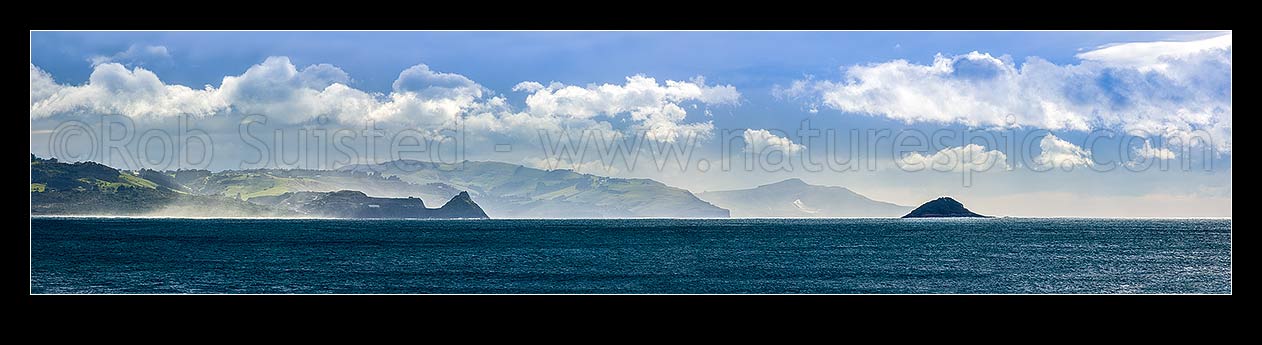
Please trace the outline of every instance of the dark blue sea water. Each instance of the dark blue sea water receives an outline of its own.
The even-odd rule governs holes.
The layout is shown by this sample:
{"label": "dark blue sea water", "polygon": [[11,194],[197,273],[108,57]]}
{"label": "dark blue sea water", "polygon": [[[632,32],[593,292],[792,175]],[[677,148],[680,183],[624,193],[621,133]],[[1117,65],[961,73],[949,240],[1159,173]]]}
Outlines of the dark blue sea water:
{"label": "dark blue sea water", "polygon": [[1231,220],[1043,219],[926,219],[518,220],[280,220],[95,218],[40,218],[31,219],[31,288],[33,293],[1093,293],[1231,293]]}

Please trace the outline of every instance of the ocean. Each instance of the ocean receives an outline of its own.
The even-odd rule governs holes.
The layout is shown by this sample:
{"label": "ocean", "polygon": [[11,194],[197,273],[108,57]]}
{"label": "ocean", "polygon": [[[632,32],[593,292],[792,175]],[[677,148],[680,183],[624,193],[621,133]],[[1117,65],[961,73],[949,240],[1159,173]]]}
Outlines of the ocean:
{"label": "ocean", "polygon": [[353,220],[323,219],[215,219],[35,217],[31,219],[31,292],[37,294],[521,294],[660,294],[932,294],[1051,293],[1094,294],[1137,293],[1214,294],[1231,293],[1231,221],[1227,219],[1067,219],[1014,218],[970,219],[618,219],[596,220]]}

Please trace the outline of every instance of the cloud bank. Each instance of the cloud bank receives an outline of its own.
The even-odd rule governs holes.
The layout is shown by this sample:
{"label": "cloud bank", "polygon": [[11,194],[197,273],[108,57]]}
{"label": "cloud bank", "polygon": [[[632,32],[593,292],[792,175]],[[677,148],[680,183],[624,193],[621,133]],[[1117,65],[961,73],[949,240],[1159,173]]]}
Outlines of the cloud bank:
{"label": "cloud bank", "polygon": [[344,70],[329,64],[310,65],[300,69],[285,56],[273,56],[237,75],[224,76],[219,86],[208,85],[200,89],[165,83],[153,72],[139,66],[130,68],[107,59],[95,65],[87,82],[81,85],[58,84],[52,76],[31,63],[31,119],[101,115],[123,115],[139,121],[156,120],[184,115],[197,117],[263,115],[284,125],[331,120],[350,125],[371,123],[424,129],[453,128],[459,123],[490,132],[528,137],[537,135],[537,130],[588,130],[617,131],[615,123],[630,120],[628,131],[641,131],[651,140],[672,142],[680,138],[708,138],[713,130],[712,122],[688,122],[684,104],[737,105],[741,94],[731,85],[707,85],[701,76],[689,81],[668,80],[663,83],[643,75],[627,77],[624,84],[589,85],[584,87],[554,83],[547,86],[534,81],[521,82],[512,90],[529,93],[524,110],[513,110],[501,96],[460,74],[436,71],[422,63],[403,70],[392,84],[390,93],[371,93],[348,86],[353,81]]}
{"label": "cloud bank", "polygon": [[844,81],[799,80],[776,90],[777,95],[808,100],[812,103],[847,112],[881,116],[905,122],[957,123],[975,127],[1000,127],[1021,126],[1055,130],[1085,131],[1102,128],[1141,132],[1149,135],[1188,140],[1195,136],[1209,136],[1218,150],[1229,154],[1231,149],[1231,33],[1203,40],[1176,42],[1146,42],[1118,44],[1078,54],[1082,62],[1075,65],[1058,65],[1034,56],[1017,65],[1009,57],[977,52],[954,56],[936,55],[932,64],[922,65],[902,60],[853,66],[844,69]]}

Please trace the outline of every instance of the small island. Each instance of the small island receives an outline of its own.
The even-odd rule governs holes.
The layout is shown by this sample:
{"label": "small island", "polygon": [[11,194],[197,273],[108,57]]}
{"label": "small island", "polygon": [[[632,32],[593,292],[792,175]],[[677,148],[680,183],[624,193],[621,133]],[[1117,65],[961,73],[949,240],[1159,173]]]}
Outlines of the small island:
{"label": "small island", "polygon": [[987,216],[981,215],[973,212],[964,207],[961,203],[949,197],[940,197],[940,198],[927,202],[913,210],[901,218],[940,218],[959,217],[990,218]]}

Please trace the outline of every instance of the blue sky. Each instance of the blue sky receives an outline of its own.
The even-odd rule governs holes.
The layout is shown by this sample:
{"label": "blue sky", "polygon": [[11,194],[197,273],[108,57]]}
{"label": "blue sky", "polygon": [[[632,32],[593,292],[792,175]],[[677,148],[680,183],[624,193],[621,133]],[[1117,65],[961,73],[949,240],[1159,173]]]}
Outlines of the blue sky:
{"label": "blue sky", "polygon": [[[648,169],[585,171],[602,175],[651,178],[694,191],[748,187],[796,176],[813,183],[847,186],[876,198],[908,204],[940,194],[971,196],[992,213],[1038,215],[1082,214],[1087,194],[1101,206],[1128,202],[1136,207],[1109,207],[1108,215],[1147,215],[1134,209],[1183,210],[1190,215],[1230,215],[1230,32],[32,32],[32,153],[57,156],[49,135],[64,121],[100,122],[94,117],[120,115],[142,128],[178,129],[175,117],[192,115],[192,126],[219,137],[210,169],[240,168],[247,146],[232,139],[247,112],[269,116],[268,130],[294,131],[305,128],[355,126],[368,117],[393,129],[437,130],[456,118],[470,126],[469,159],[496,160],[537,166],[546,159],[533,129],[647,131],[668,142],[696,133],[702,137],[697,159],[719,160],[723,131],[734,132],[746,151],[771,149],[799,157],[823,155],[825,149],[794,134],[804,120],[821,129],[949,130],[1035,136],[1029,155],[1078,169],[1071,171],[1032,172],[1023,164],[1009,164],[1010,171],[981,173],[965,186],[959,174],[878,170],[862,172],[756,171],[709,172]],[[1096,172],[1086,158],[1129,164],[1118,153],[1137,153],[1155,160],[1173,162],[1196,157],[1161,145],[1198,133],[1213,135],[1211,168]],[[1018,149],[948,140],[916,150],[921,159],[962,154],[1014,158]],[[1124,149],[1083,148],[1097,130],[1146,132]],[[1019,195],[1062,200],[1061,209],[1010,201]],[[905,153],[876,150],[873,159],[908,160]],[[1193,210],[1176,206],[1190,201],[1211,205]],[[513,144],[513,152],[496,153],[494,144]],[[151,166],[133,159],[108,165]],[[577,169],[590,162],[567,160]],[[135,145],[132,153],[152,151]]]}
{"label": "blue sky", "polygon": [[297,65],[328,63],[341,67],[357,79],[357,87],[385,92],[401,70],[421,62],[437,69],[461,73],[493,89],[507,89],[524,80],[552,80],[569,83],[616,82],[629,75],[640,73],[668,79],[685,79],[699,74],[741,87],[761,87],[788,82],[807,74],[831,77],[840,74],[840,66],[900,59],[927,64],[937,52],[950,55],[979,51],[1011,55],[1017,61],[1035,55],[1056,63],[1075,63],[1074,53],[1106,44],[1160,40],[1175,37],[1194,37],[1213,33],[1132,32],[32,32],[32,62],[66,82],[83,82],[92,71],[88,57],[122,52],[134,45],[167,47],[172,63],[145,61],[147,66],[171,83],[190,85],[217,84],[224,75],[236,73],[271,56],[288,56]]}

